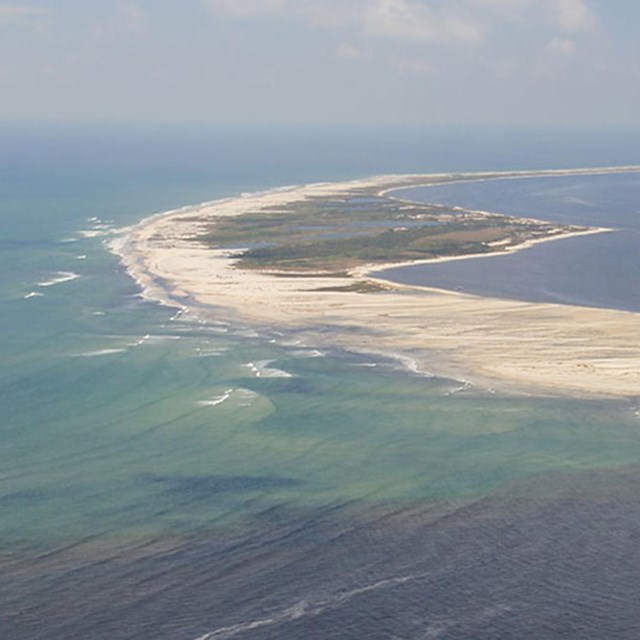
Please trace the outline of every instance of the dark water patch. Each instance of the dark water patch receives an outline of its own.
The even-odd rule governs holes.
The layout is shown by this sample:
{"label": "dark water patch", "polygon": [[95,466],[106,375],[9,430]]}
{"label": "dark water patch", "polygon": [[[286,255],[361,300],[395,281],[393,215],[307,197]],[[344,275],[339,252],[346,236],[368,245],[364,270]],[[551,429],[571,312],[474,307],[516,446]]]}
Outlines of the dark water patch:
{"label": "dark water patch", "polygon": [[51,491],[37,490],[25,490],[23,491],[18,491],[5,494],[4,495],[0,493],[0,508],[9,508],[28,507],[35,504],[42,504],[51,498]]}
{"label": "dark water patch", "polygon": [[282,639],[441,638],[448,640],[492,640],[496,638],[635,638],[640,630],[637,595],[640,584],[640,471],[631,469],[615,472],[554,474],[512,485],[496,494],[473,500],[425,501],[367,508],[357,505],[319,509],[271,509],[239,526],[198,536],[97,543],[94,539],[33,561],[18,557],[2,560],[0,635],[7,638],[65,640],[84,638],[116,640],[151,636],[159,640],[210,638]]}
{"label": "dark water patch", "polygon": [[419,202],[486,210],[566,224],[624,229],[620,232],[567,239],[539,245],[522,252],[496,257],[406,267],[380,272],[381,277],[397,282],[466,292],[486,296],[536,302],[546,302],[640,311],[640,285],[637,275],[640,262],[640,210],[637,203],[640,190],[640,175],[631,173],[587,176],[561,176],[540,178],[476,181],[398,191],[396,195]]}
{"label": "dark water patch", "polygon": [[346,202],[350,207],[357,208],[366,208],[370,205],[379,205],[384,202],[384,198],[379,197],[375,197],[355,196],[357,197],[348,198]]}
{"label": "dark water patch", "polygon": [[241,476],[221,475],[199,476],[165,476],[153,474],[146,474],[140,477],[140,482],[155,484],[167,493],[183,495],[187,498],[193,500],[210,498],[219,494],[250,492],[258,490],[265,491],[272,489],[292,488],[301,485],[301,481],[292,478],[263,476]]}
{"label": "dark water patch", "polygon": [[633,232],[618,232],[571,238],[538,245],[516,253],[492,257],[402,267],[377,272],[377,277],[406,284],[460,291],[477,295],[535,302],[544,302],[617,309],[627,311],[640,311],[640,280],[637,276],[640,262],[640,234]]}
{"label": "dark water patch", "polygon": [[[263,378],[260,382],[266,382],[270,384],[276,383],[277,388],[289,394],[298,395],[305,401],[314,390],[315,386],[311,380],[305,379],[295,376],[288,378]],[[294,367],[294,363],[283,362],[282,366],[288,371]],[[257,391],[260,389],[259,385],[245,383],[245,388],[251,388]]]}
{"label": "dark water patch", "polygon": [[350,226],[367,229],[372,228],[378,228],[389,229],[401,227],[423,227],[436,226],[442,223],[435,221],[431,221],[427,220],[423,221],[417,220],[408,220],[401,218],[401,219],[382,221],[367,221],[353,222]]}

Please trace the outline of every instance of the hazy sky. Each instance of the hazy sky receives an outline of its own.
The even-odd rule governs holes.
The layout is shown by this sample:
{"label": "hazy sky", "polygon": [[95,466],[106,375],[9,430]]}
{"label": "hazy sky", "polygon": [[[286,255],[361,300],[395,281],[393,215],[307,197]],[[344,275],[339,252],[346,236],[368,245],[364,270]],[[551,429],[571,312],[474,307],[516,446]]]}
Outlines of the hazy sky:
{"label": "hazy sky", "polygon": [[640,2],[636,0],[37,0],[0,2],[0,118],[59,118],[63,119],[240,122],[317,122],[608,125],[640,125]]}

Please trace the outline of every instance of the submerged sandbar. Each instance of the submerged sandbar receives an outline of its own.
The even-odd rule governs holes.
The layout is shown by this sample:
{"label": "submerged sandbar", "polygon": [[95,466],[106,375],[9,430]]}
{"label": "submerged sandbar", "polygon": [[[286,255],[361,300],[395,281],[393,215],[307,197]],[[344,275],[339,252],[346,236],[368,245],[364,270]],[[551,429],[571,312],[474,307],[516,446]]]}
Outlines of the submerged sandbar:
{"label": "submerged sandbar", "polygon": [[221,316],[298,329],[309,343],[332,343],[360,350],[409,355],[434,374],[461,378],[483,386],[536,392],[634,396],[640,389],[640,318],[635,313],[555,304],[540,304],[487,298],[434,289],[396,285],[371,277],[371,271],[401,264],[517,251],[534,243],[605,230],[553,224],[483,212],[409,203],[385,195],[398,188],[466,180],[637,172],[640,166],[554,171],[388,176],[345,182],[291,187],[189,207],[150,218],[130,229],[119,250],[128,269],[151,298]]}

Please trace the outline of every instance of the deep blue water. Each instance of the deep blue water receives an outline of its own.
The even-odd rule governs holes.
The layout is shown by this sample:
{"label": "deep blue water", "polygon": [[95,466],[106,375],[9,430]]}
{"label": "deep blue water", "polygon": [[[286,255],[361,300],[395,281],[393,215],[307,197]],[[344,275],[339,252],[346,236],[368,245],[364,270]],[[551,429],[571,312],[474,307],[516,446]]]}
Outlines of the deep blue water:
{"label": "deep blue water", "polygon": [[106,127],[14,123],[0,126],[0,356],[0,638],[10,640],[258,638],[604,638],[637,636],[639,493],[640,438],[634,401],[512,397],[460,391],[458,382],[411,375],[394,360],[299,344],[296,335],[267,328],[175,318],[175,310],[142,301],[138,289],[104,245],[115,229],[157,211],[243,192],[295,183],[345,179],[380,173],[521,169],[637,162],[640,136],[627,132],[583,133],[291,128]]}
{"label": "deep blue water", "polygon": [[400,282],[468,292],[481,295],[541,302],[552,302],[619,309],[640,312],[640,174],[630,174],[497,180],[403,190],[399,194],[414,201],[463,206],[467,208],[485,210],[567,224],[610,228],[614,232],[545,243],[510,255],[386,270],[379,275]]}

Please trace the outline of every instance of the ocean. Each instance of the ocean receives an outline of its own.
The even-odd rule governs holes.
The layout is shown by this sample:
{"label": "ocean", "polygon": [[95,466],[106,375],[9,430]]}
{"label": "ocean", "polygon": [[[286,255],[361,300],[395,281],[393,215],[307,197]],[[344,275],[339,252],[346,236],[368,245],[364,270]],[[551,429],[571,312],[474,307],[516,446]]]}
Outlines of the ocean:
{"label": "ocean", "polygon": [[[636,638],[640,622],[635,599],[640,585],[637,537],[640,530],[640,433],[637,401],[483,394],[456,381],[417,375],[402,360],[305,344],[293,331],[220,321],[192,322],[175,309],[147,302],[107,246],[116,231],[149,215],[184,205],[290,184],[358,178],[372,174],[558,168],[638,163],[640,135],[632,132],[527,132],[297,127],[222,127],[10,123],[0,126],[0,315],[2,370],[0,381],[0,638],[29,640],[153,638],[157,640],[365,638],[369,639]],[[635,197],[632,184],[619,179],[616,192],[622,216]],[[547,189],[547,183],[512,184],[509,213],[530,187]],[[591,202],[606,203],[599,180],[583,178]],[[550,216],[567,211],[564,200],[547,194]],[[575,223],[592,224],[575,201]],[[488,208],[498,203],[485,195],[470,198]],[[523,278],[514,284],[518,294],[528,286]]]}

